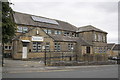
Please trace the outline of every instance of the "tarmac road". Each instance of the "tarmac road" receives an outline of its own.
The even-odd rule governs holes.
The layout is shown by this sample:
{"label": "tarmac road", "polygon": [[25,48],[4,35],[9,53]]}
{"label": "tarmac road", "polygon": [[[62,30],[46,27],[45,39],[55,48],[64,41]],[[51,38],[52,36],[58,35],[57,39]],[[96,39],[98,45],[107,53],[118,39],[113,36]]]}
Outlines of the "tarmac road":
{"label": "tarmac road", "polygon": [[[46,70],[42,69],[44,70],[39,70],[37,69],[36,71],[32,71],[32,67],[29,71],[26,71],[23,69],[24,72],[19,72],[19,71],[7,73],[3,73],[3,78],[118,78],[118,65],[102,65],[100,66],[85,66],[87,67],[81,66],[75,66],[70,68],[69,66],[64,68],[65,69],[58,69],[54,67],[54,69],[51,68],[53,67],[48,67],[48,69]],[[23,68],[18,68],[21,69]]]}

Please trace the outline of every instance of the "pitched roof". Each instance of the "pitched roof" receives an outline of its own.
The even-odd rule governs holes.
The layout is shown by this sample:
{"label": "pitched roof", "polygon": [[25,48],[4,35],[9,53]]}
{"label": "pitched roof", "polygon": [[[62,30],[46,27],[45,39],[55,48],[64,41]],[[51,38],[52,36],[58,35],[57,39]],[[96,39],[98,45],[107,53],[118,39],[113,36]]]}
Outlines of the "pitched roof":
{"label": "pitched roof", "polygon": [[110,49],[111,51],[112,47],[116,44],[114,43],[108,43],[107,45],[107,49]]}
{"label": "pitched roof", "polygon": [[115,50],[120,50],[120,44],[116,44],[114,48],[112,49]]}
{"label": "pitched roof", "polygon": [[91,46],[93,45],[89,43],[81,38],[77,37],[64,36],[60,35],[49,35],[55,40],[53,41],[57,41],[70,42],[76,42],[81,44],[79,45],[86,46]]}
{"label": "pitched roof", "polygon": [[107,33],[107,32],[104,31],[95,27],[91,25],[86,25],[88,26],[79,27],[77,32],[81,32],[90,31],[95,31]]}
{"label": "pitched roof", "polygon": [[74,37],[66,36],[58,35],[54,34],[56,35],[50,35],[54,40],[55,41],[62,41],[67,42],[65,41],[70,42],[76,42],[78,38],[79,37]]}
{"label": "pitched roof", "polygon": [[15,23],[17,24],[26,25],[37,26],[41,27],[50,28],[58,29],[72,31],[76,31],[77,29],[78,28],[74,26],[69,23],[63,21],[52,19],[47,18],[39,16],[35,16],[36,17],[45,19],[52,20],[58,22],[58,25],[54,24],[47,23],[33,20],[31,16],[34,16],[34,15],[27,14],[18,12],[14,12],[13,16],[14,18]]}
{"label": "pitched roof", "polygon": [[82,38],[78,38],[77,40],[77,44],[78,43],[83,46],[92,46],[92,44],[86,41]]}

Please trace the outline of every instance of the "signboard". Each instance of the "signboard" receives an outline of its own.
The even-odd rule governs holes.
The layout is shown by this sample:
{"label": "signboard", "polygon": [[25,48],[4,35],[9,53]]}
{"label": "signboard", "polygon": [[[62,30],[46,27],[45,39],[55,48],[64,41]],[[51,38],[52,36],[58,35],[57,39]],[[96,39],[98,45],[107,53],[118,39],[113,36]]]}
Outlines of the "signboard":
{"label": "signboard", "polygon": [[32,36],[32,41],[43,41],[43,37],[36,36]]}

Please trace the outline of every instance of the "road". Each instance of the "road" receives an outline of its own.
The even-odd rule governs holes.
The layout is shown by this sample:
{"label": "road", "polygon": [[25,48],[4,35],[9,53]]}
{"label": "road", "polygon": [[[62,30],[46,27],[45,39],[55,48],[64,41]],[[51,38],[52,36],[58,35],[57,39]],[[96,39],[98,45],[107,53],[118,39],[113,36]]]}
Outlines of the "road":
{"label": "road", "polygon": [[40,70],[35,71],[21,72],[17,71],[19,72],[3,73],[3,78],[118,78],[118,65],[102,65],[100,66],[96,66],[92,67],[94,66],[87,67],[71,68],[67,67],[64,69],[60,69],[56,70],[58,69],[54,70],[56,69],[52,70],[42,71],[41,70],[39,71]]}

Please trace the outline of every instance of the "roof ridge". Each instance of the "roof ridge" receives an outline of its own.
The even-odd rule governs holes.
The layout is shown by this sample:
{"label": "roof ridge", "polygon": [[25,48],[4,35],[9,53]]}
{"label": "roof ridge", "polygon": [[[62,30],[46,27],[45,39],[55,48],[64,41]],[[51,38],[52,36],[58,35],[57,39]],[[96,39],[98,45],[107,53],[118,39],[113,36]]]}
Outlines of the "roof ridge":
{"label": "roof ridge", "polygon": [[106,33],[108,33],[104,31],[91,25],[88,25],[86,26],[79,27],[77,32],[89,31],[94,30],[94,31],[98,31]]}
{"label": "roof ridge", "polygon": [[14,11],[15,13],[24,14],[26,15],[39,17],[48,19],[55,20],[57,19],[54,19],[50,18],[37,15],[33,14],[25,13]]}
{"label": "roof ridge", "polygon": [[[71,25],[73,26],[75,25],[73,25],[70,23],[69,22],[56,19],[45,17],[33,14],[25,13],[20,12],[16,11],[13,12],[23,14],[27,15],[39,17],[49,19],[57,21],[60,21]],[[76,27],[77,26],[75,26],[75,27]]]}

